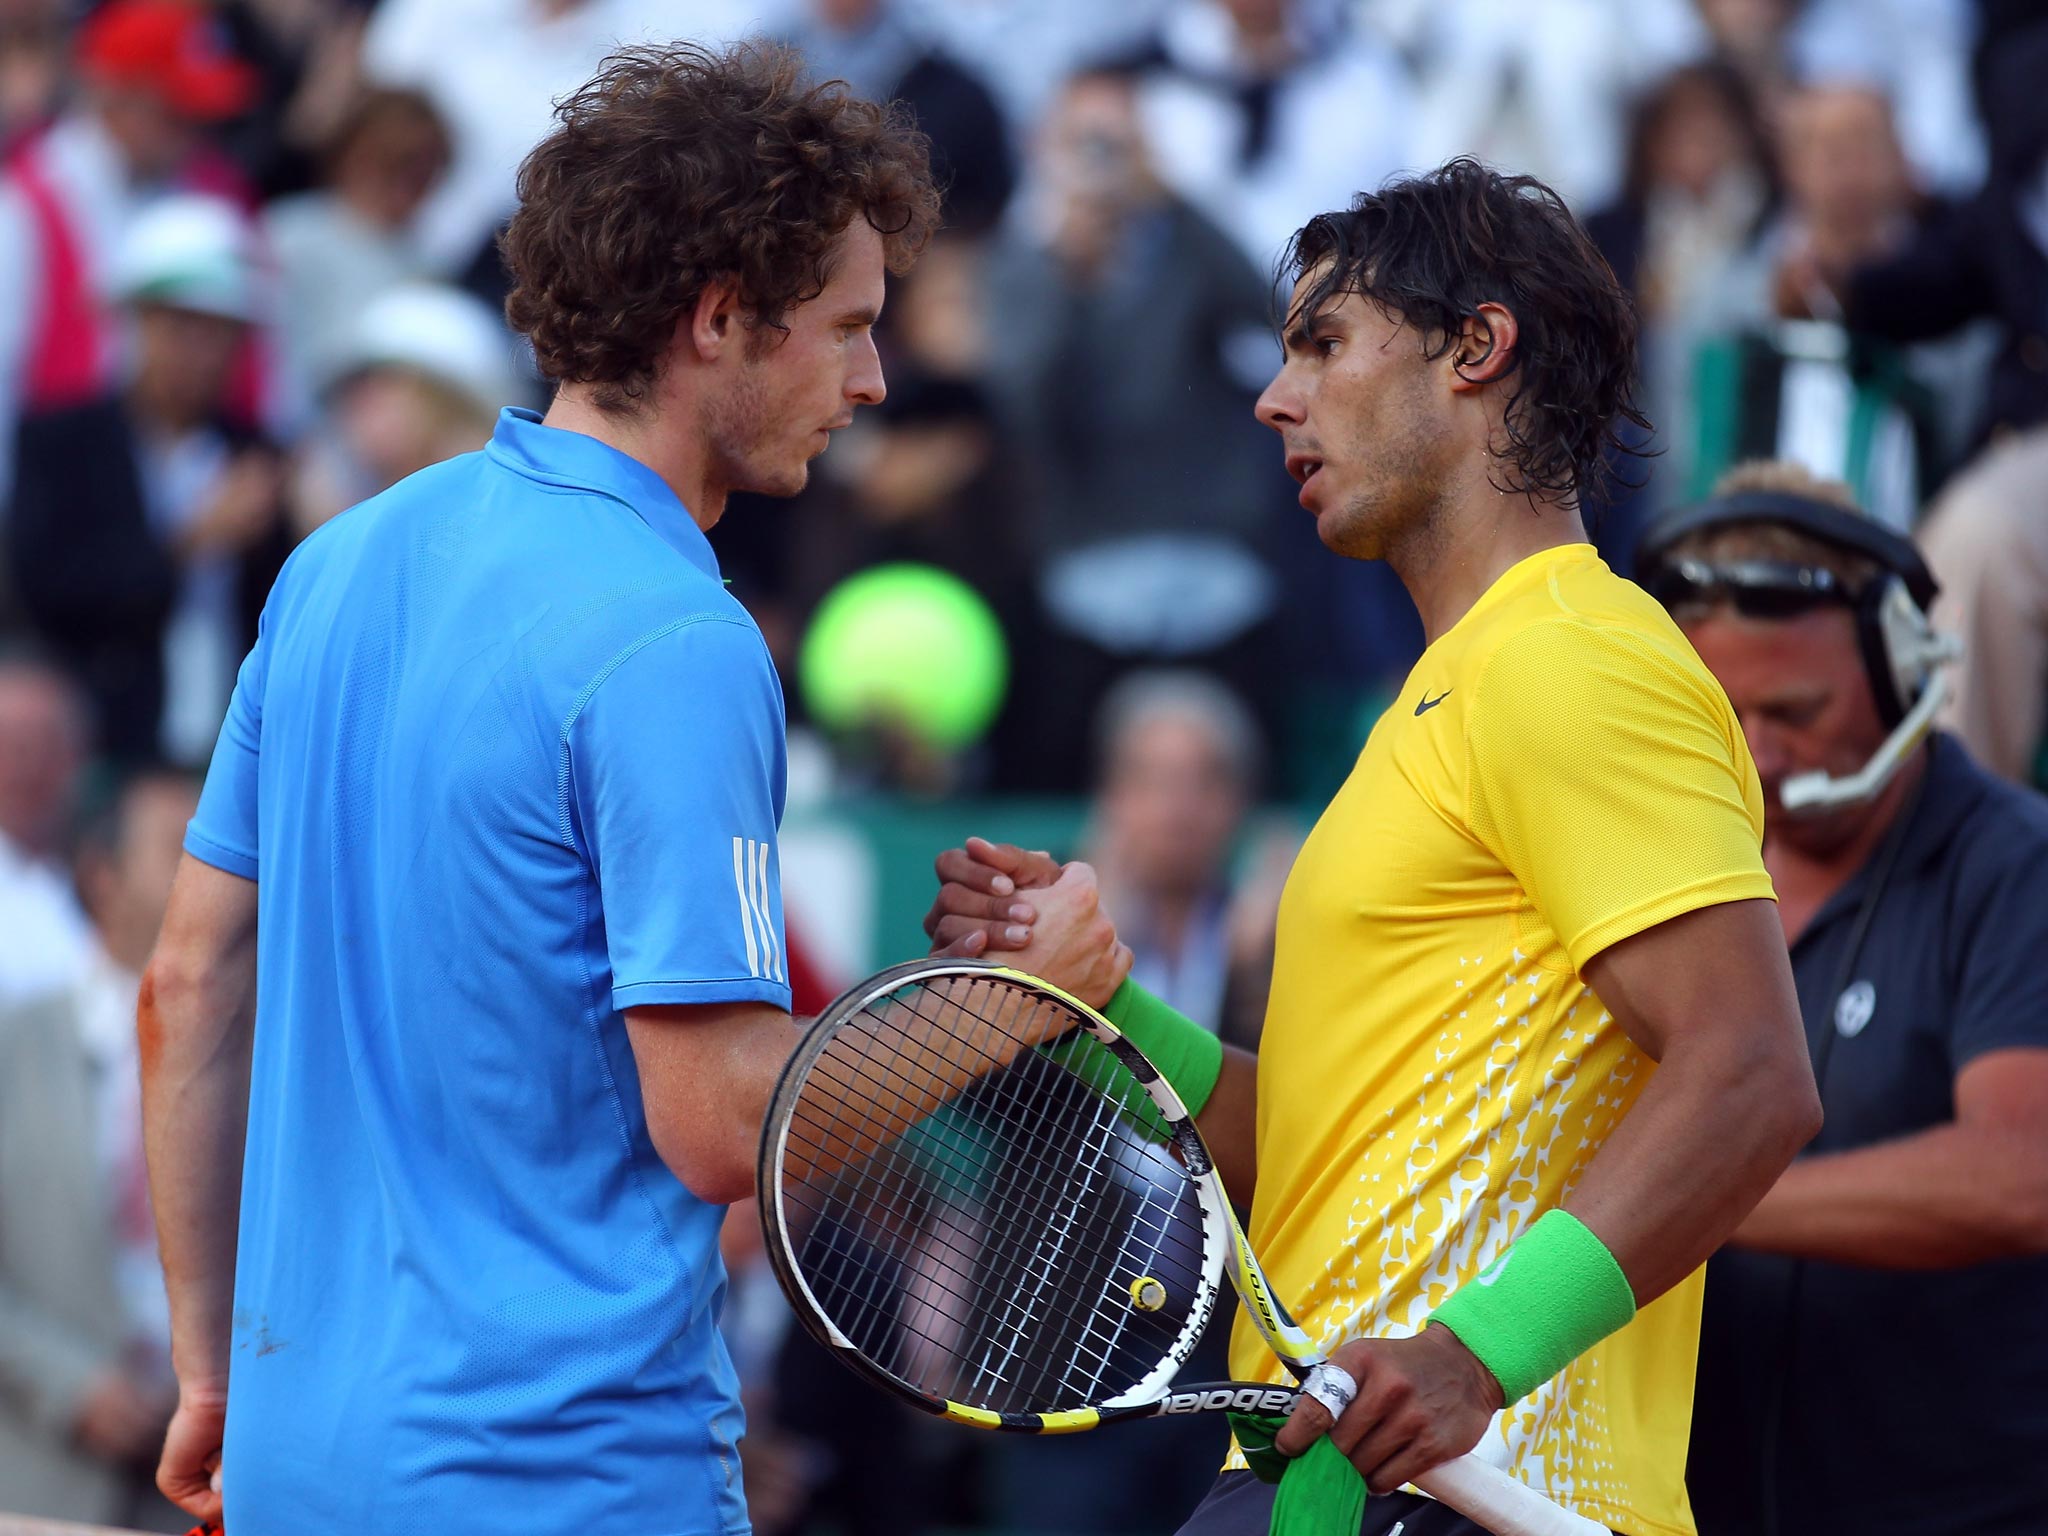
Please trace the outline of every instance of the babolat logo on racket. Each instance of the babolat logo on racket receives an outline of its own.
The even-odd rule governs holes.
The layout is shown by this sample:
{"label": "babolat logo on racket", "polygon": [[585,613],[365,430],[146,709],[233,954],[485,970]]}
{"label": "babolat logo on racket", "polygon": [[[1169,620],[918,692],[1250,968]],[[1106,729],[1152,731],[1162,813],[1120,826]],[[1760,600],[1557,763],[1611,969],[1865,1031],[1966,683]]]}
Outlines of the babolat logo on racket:
{"label": "babolat logo on racket", "polygon": [[1280,1388],[1236,1388],[1169,1394],[1160,1411],[1165,1414],[1181,1414],[1228,1409],[1241,1412],[1284,1413],[1292,1407],[1296,1397],[1293,1391]]}
{"label": "babolat logo on racket", "polygon": [[1279,1337],[1284,1331],[1285,1326],[1275,1303],[1263,1281],[1263,1277],[1254,1270],[1241,1246],[1232,1256],[1236,1265],[1239,1293],[1253,1309],[1261,1326],[1261,1331],[1270,1341]]}

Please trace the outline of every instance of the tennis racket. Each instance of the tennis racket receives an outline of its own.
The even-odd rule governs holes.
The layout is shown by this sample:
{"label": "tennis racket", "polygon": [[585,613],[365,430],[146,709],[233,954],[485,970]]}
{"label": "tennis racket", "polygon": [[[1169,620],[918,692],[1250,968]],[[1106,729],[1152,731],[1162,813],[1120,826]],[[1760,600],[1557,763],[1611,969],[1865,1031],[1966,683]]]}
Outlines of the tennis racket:
{"label": "tennis racket", "polygon": [[[1278,1302],[1231,1209],[1220,1177],[1183,1104],[1136,1047],[1096,1011],[1041,980],[989,961],[921,960],[885,970],[838,998],[813,1025],[781,1075],[766,1118],[759,1164],[760,1209],[772,1267],[805,1327],[859,1375],[931,1414],[985,1429],[1058,1435],[1127,1420],[1228,1410],[1287,1413],[1298,1391],[1260,1382],[1174,1383],[1210,1316],[1226,1272],[1259,1334],[1299,1382],[1326,1359]],[[1491,1464],[1467,1455],[1415,1480],[1424,1491],[1500,1536],[1607,1536],[1603,1528],[1560,1507]]]}

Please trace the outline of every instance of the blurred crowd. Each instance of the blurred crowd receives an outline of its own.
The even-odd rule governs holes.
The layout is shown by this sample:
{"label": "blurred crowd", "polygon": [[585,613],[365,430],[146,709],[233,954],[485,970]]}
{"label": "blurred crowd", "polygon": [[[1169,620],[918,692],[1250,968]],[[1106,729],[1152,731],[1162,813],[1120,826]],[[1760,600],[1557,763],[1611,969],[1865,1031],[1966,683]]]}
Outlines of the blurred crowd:
{"label": "blurred crowd", "polygon": [[[1996,772],[2029,780],[2048,717],[2048,69],[2048,25],[2027,0],[361,0],[357,0],[0,0],[0,1256],[0,1499],[87,1518],[149,1520],[144,1470],[169,1404],[134,1120],[131,1005],[194,792],[270,583],[298,539],[402,476],[483,444],[502,405],[542,403],[545,391],[504,327],[498,236],[552,103],[623,42],[764,35],[801,47],[816,73],[906,104],[929,135],[948,188],[947,231],[892,297],[880,330],[890,388],[787,503],[738,497],[712,540],[784,669],[798,739],[791,798],[1050,796],[1088,805],[1073,852],[1092,851],[1153,990],[1236,1040],[1256,1038],[1281,846],[1248,832],[1255,805],[1320,803],[1420,648],[1420,626],[1388,572],[1327,557],[1251,404],[1276,363],[1274,265],[1297,225],[1394,173],[1467,152],[1556,185],[1639,300],[1650,439],[1594,527],[1619,570],[1648,516],[1698,495],[1738,459],[1783,458],[1849,484],[1875,516],[1921,537],[1945,589],[1937,620],[1967,640],[1950,722]],[[964,583],[1000,624],[1010,658],[990,730],[964,747],[920,739],[917,718],[811,731],[797,666],[812,613],[848,576],[887,561],[930,566]],[[957,1440],[926,1443],[872,1402],[858,1444],[827,1445],[784,1422],[750,1460],[763,1530],[797,1529],[823,1503],[843,1530],[906,1530],[933,1519],[1076,1531],[1076,1483],[1029,1474],[957,1479]],[[761,1392],[816,1365],[769,1326],[749,1345]],[[91,1057],[94,1103],[62,1100],[67,1039]],[[859,1484],[868,1459],[927,1470],[888,1496]],[[1147,1498],[1110,1529],[1171,1528],[1179,1510]],[[832,922],[792,892],[792,929]]]}

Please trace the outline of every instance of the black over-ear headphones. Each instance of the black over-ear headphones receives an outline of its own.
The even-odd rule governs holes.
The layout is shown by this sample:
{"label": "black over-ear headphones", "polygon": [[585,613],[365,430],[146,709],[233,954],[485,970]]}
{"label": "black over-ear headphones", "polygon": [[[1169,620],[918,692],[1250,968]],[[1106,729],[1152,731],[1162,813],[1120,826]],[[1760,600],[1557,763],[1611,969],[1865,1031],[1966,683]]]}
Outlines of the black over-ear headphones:
{"label": "black over-ear headphones", "polygon": [[1747,491],[1676,509],[1656,517],[1643,532],[1636,559],[1637,577],[1646,585],[1653,585],[1674,545],[1692,535],[1738,525],[1781,526],[1875,561],[1881,571],[1850,597],[1862,654],[1879,712],[1887,728],[1896,727],[1923,694],[1946,651],[1926,616],[1939,587],[1925,561],[1911,541],[1859,513],[1811,497],[1770,491]]}

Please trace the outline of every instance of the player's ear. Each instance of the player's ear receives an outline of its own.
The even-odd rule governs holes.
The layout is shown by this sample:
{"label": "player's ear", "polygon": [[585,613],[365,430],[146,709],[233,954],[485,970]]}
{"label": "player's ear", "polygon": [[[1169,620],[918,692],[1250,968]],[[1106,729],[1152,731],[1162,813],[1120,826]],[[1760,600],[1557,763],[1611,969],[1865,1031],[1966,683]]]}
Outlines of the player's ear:
{"label": "player's ear", "polygon": [[1450,352],[1454,393],[1473,392],[1510,371],[1519,334],[1518,324],[1513,313],[1502,305],[1490,302],[1479,305],[1474,315],[1466,317]]}
{"label": "player's ear", "polygon": [[684,319],[687,335],[678,339],[685,342],[700,361],[711,363],[740,346],[744,339],[746,314],[737,282],[728,276],[707,281]]}

